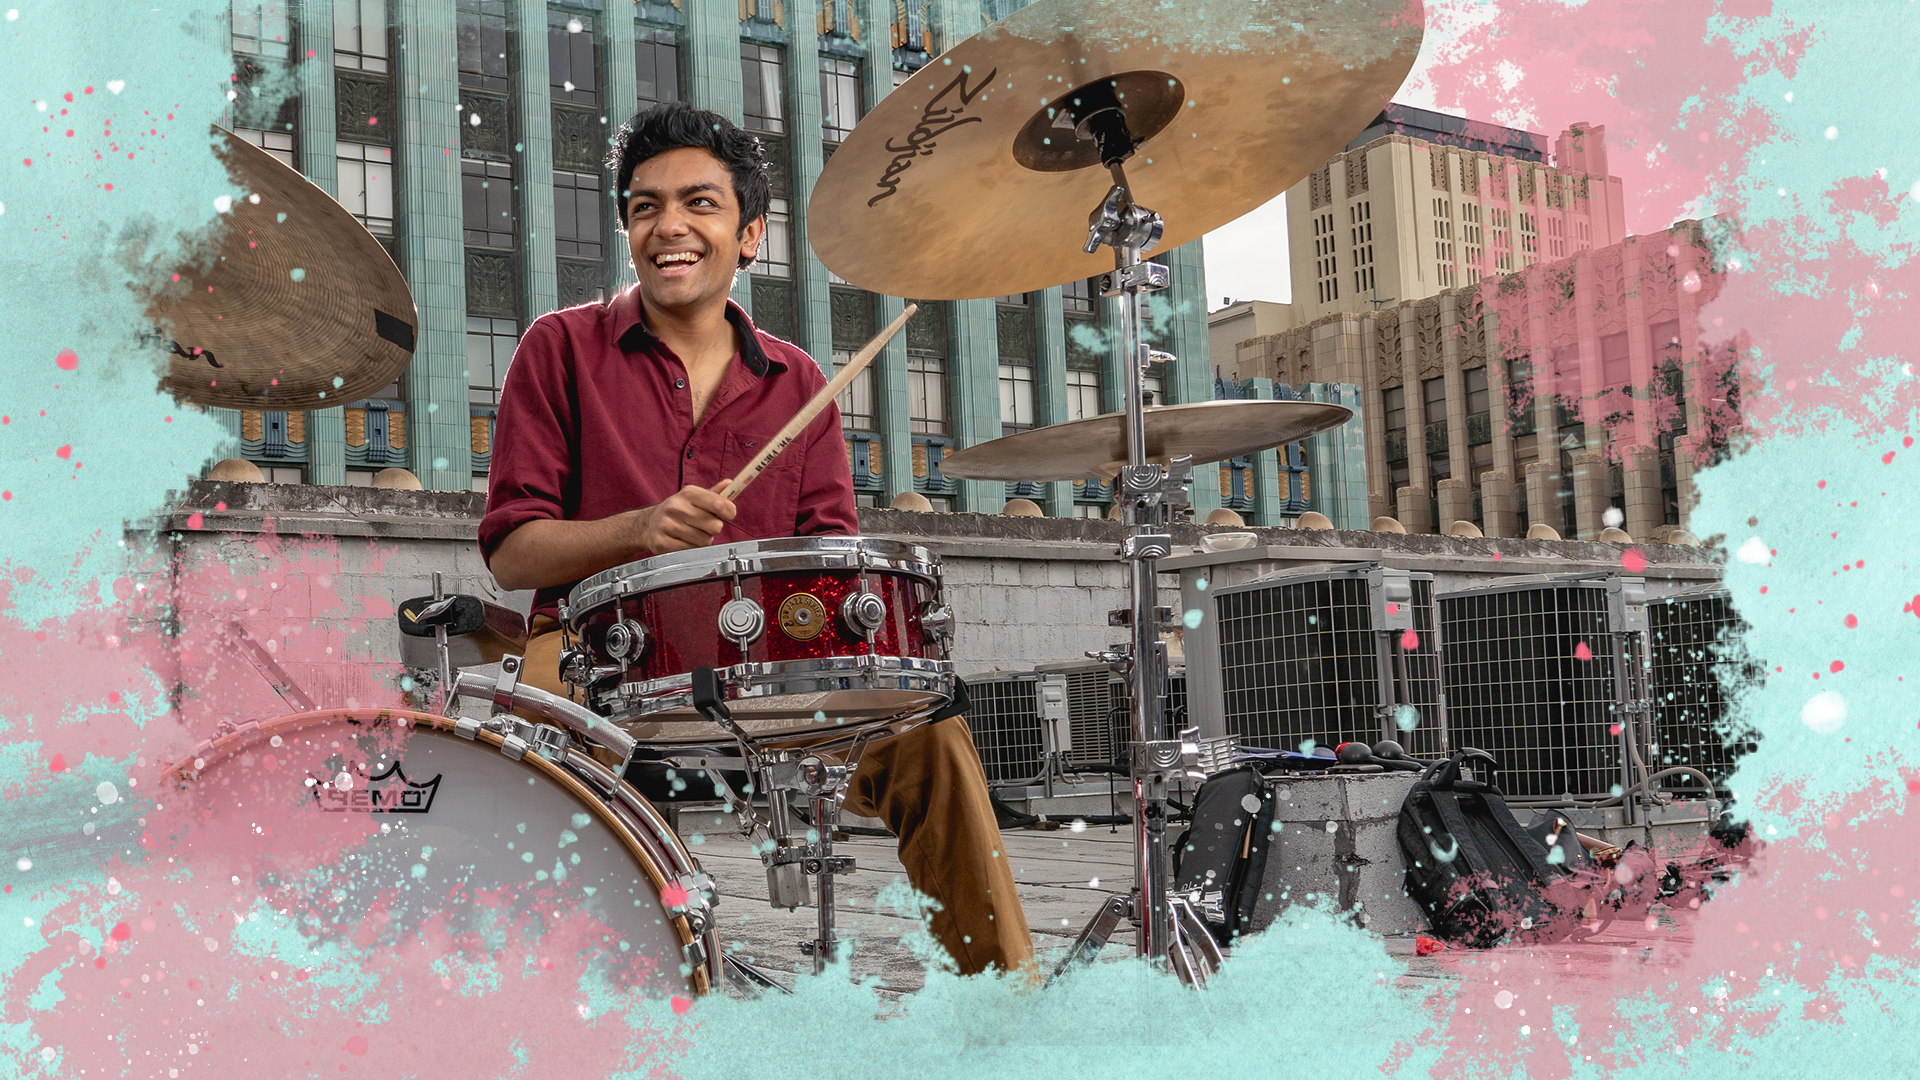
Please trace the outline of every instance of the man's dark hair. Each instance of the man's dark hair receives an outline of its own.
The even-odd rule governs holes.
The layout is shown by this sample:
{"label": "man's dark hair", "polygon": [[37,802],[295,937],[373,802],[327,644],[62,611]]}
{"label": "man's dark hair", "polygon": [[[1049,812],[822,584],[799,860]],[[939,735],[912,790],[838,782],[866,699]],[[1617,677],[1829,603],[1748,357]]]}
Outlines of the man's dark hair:
{"label": "man's dark hair", "polygon": [[[664,103],[637,114],[619,130],[606,162],[615,170],[617,214],[623,227],[627,224],[630,180],[640,163],[676,148],[695,147],[711,151],[730,171],[735,197],[740,207],[739,230],[743,234],[747,225],[765,214],[771,200],[771,184],[761,141],[718,114],[683,103]],[[743,268],[752,261],[743,256],[740,263]]]}

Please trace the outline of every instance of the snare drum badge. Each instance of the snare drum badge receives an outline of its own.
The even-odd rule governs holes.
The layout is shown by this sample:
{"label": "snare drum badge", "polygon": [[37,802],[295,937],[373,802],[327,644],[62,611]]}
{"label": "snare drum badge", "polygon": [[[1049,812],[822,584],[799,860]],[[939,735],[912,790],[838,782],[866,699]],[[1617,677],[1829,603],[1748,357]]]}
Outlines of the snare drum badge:
{"label": "snare drum badge", "polygon": [[806,591],[789,595],[777,609],[777,620],[780,627],[789,637],[802,641],[810,641],[819,635],[826,626],[826,608],[821,600]]}
{"label": "snare drum badge", "polygon": [[321,810],[328,812],[395,813],[428,814],[443,775],[437,773],[430,781],[420,782],[408,777],[397,760],[385,770],[368,778],[357,786],[343,787],[333,780],[314,778],[308,782]]}

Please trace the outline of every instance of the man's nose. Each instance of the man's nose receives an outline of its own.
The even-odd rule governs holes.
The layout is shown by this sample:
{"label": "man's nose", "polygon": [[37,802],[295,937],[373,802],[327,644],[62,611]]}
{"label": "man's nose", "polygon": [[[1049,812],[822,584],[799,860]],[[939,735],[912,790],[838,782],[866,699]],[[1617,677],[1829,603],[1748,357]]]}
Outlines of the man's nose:
{"label": "man's nose", "polygon": [[655,225],[655,233],[666,236],[680,236],[688,233],[690,218],[688,214],[683,208],[669,205],[662,208]]}

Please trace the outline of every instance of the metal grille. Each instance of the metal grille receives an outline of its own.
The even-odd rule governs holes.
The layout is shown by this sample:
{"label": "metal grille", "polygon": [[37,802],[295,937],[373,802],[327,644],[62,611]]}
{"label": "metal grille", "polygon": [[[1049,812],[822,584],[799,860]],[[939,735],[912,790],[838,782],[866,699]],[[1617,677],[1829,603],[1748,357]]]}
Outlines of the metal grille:
{"label": "metal grille", "polygon": [[[1652,771],[1683,765],[1699,768],[1721,789],[1739,756],[1752,749],[1747,734],[1729,731],[1725,686],[1758,677],[1761,669],[1746,656],[1739,640],[1747,626],[1733,609],[1728,593],[1714,586],[1649,601],[1647,654],[1653,722],[1653,758],[1646,763]],[[1660,781],[1666,789],[1699,789],[1698,778],[1682,775]]]}
{"label": "metal grille", "polygon": [[965,717],[990,785],[1011,785],[1039,777],[1043,770],[1043,743],[1039,696],[1039,676],[1032,672],[994,672],[979,676],[968,676],[966,684],[971,704]]}
{"label": "metal grille", "polygon": [[[1411,651],[1402,647],[1401,633],[1375,628],[1375,597],[1366,566],[1347,570],[1287,575],[1218,591],[1215,600],[1227,731],[1244,746],[1291,750],[1308,740],[1326,747],[1350,740],[1370,744],[1392,736],[1416,756],[1438,755],[1446,749],[1431,575],[1411,574],[1413,627],[1419,642]],[[1418,720],[1409,732],[1394,722],[1397,706],[1411,706]]]}
{"label": "metal grille", "polygon": [[1443,672],[1449,733],[1453,746],[1485,749],[1499,761],[1501,789],[1512,799],[1605,798],[1621,783],[1621,742],[1613,729],[1616,700],[1612,657],[1619,644],[1609,631],[1607,590],[1603,581],[1536,580],[1440,595],[1441,632],[1446,644]]}
{"label": "metal grille", "polygon": [[1125,686],[1109,666],[1098,663],[1043,665],[1036,671],[1061,674],[1066,678],[1071,746],[1062,757],[1065,767],[1093,764],[1108,765],[1124,763],[1127,741]]}
{"label": "metal grille", "polygon": [[1169,670],[1165,709],[1170,737],[1189,726],[1187,703],[1187,683],[1184,669]]}

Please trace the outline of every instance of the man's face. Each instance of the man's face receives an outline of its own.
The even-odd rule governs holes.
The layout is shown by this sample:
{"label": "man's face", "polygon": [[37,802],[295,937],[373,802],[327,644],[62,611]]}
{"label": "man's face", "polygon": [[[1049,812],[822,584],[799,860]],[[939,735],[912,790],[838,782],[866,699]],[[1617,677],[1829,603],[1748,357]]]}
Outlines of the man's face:
{"label": "man's face", "polygon": [[756,254],[765,229],[764,219],[757,219],[740,230],[740,209],[729,172],[719,158],[705,148],[681,147],[645,160],[634,170],[629,187],[627,221],[629,245],[643,297],[655,308],[679,312],[725,301],[743,254],[750,259]]}

